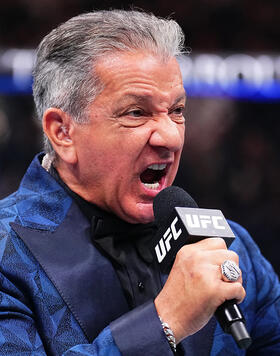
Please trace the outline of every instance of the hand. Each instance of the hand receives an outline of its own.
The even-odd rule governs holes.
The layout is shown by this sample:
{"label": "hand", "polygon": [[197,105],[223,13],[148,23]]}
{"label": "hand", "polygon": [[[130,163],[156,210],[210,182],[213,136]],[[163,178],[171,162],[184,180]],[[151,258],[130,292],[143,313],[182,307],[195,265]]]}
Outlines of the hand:
{"label": "hand", "polygon": [[168,323],[174,334],[177,343],[189,335],[193,334],[202,328],[209,320],[213,315],[218,307],[227,300],[236,299],[239,304],[245,297],[245,291],[242,285],[242,276],[235,282],[226,282],[222,279],[222,275],[220,265],[226,260],[233,260],[238,265],[239,260],[238,256],[235,252],[228,250],[223,239],[219,238],[208,238],[194,244],[186,245],[178,251],[175,261],[165,285],[155,300],[155,306],[159,315],[163,321]]}

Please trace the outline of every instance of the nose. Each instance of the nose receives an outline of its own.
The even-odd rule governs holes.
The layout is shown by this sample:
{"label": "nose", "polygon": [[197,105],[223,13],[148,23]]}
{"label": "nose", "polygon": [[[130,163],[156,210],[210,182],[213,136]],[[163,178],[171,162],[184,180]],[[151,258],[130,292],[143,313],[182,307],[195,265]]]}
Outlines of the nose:
{"label": "nose", "polygon": [[177,123],[168,116],[164,116],[154,120],[154,126],[149,140],[149,144],[154,147],[160,147],[165,148],[171,152],[175,152],[179,150],[183,147],[184,141],[185,125],[182,123]]}

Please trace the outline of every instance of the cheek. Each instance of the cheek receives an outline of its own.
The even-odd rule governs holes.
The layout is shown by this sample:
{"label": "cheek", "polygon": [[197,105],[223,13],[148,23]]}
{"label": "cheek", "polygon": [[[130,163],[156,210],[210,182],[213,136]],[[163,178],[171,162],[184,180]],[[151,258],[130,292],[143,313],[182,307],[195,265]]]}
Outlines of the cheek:
{"label": "cheek", "polygon": [[127,161],[135,162],[143,150],[147,143],[149,138],[149,130],[140,128],[136,128],[132,130],[126,130],[120,133],[116,139],[114,148],[118,155]]}
{"label": "cheek", "polygon": [[184,142],[186,134],[186,128],[185,124],[186,123],[182,124],[179,128],[180,135],[182,139],[183,143]]}
{"label": "cheek", "polygon": [[94,135],[89,133],[79,140],[78,151],[79,161],[83,166],[83,170],[85,170],[99,176],[101,175],[107,179],[110,177],[118,176],[120,178],[126,176],[128,172],[133,172],[133,169],[145,146],[148,139],[149,131],[145,128],[138,128],[134,129],[110,127],[110,129],[100,131],[95,129]]}

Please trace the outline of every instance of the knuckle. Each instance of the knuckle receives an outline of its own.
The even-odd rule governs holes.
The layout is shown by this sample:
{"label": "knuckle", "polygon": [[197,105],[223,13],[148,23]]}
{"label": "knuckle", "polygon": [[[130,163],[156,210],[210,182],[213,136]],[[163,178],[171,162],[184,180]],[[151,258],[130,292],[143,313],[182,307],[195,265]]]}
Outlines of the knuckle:
{"label": "knuckle", "polygon": [[201,250],[194,244],[190,244],[192,245],[186,245],[181,248],[178,252],[177,254],[178,258],[182,260],[186,260],[191,261],[189,260],[195,261],[201,253]]}
{"label": "knuckle", "polygon": [[218,249],[227,249],[227,247],[226,243],[223,238],[215,237],[211,238],[210,238],[212,245]]}
{"label": "knuckle", "polygon": [[239,281],[235,281],[237,282],[232,283],[232,285],[238,295],[243,296],[245,292],[245,290],[241,282]]}
{"label": "knuckle", "polygon": [[180,260],[185,259],[189,256],[188,246],[186,245],[182,247],[177,253],[176,258]]}
{"label": "knuckle", "polygon": [[235,251],[229,250],[228,249],[229,259],[232,260],[238,264],[239,264],[239,257],[238,255]]}

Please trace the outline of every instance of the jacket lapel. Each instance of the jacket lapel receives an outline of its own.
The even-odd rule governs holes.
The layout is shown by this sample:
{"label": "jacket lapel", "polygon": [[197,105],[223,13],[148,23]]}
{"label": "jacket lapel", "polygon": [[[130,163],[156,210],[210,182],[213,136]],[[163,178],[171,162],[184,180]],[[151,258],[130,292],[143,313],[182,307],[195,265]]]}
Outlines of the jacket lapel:
{"label": "jacket lapel", "polygon": [[121,288],[119,281],[113,268],[110,262],[100,254],[93,244],[90,235],[90,225],[87,219],[83,215],[75,203],[73,203],[67,213],[64,220],[55,231],[49,231],[26,227],[13,223],[11,225],[13,229],[21,238],[38,261],[79,323],[89,341],[93,340],[103,328],[116,318],[128,311],[128,306]]}

